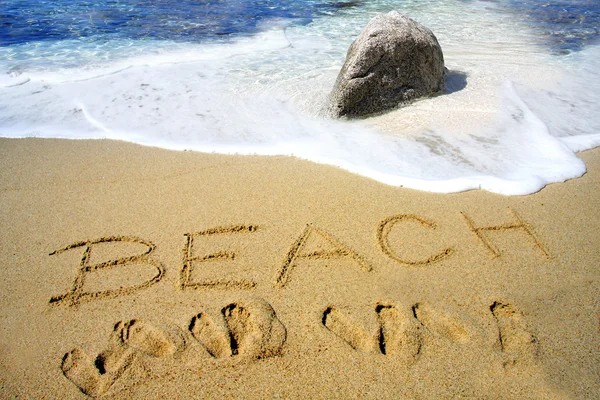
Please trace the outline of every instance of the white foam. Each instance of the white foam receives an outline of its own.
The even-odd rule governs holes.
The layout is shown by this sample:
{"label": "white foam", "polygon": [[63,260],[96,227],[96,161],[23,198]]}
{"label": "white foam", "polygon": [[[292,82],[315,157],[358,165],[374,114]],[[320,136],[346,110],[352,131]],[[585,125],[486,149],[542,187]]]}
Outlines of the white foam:
{"label": "white foam", "polygon": [[0,75],[0,87],[10,87],[19,86],[29,82],[29,78],[25,76],[20,76],[19,74],[13,73],[9,73],[11,74]]}
{"label": "white foam", "polygon": [[[154,66],[223,60],[242,55],[280,50],[290,46],[283,29],[262,32],[251,38],[242,38],[234,42],[221,41],[199,45],[184,43],[157,41],[127,42],[115,41],[100,45],[106,53],[102,56],[110,62],[99,62],[98,48],[91,45],[82,49],[77,48],[75,60],[68,50],[70,46],[79,47],[81,43],[74,41],[67,41],[61,45],[61,51],[54,50],[58,55],[52,60],[44,59],[49,50],[40,51],[39,57],[43,60],[28,59],[28,63],[35,63],[28,68],[26,75],[18,73],[22,83],[29,81],[57,84],[89,80],[119,73],[133,67]],[[36,50],[29,49],[30,44],[24,44],[22,52],[29,53]],[[6,75],[11,78],[18,76],[14,72]],[[1,86],[6,76],[0,79]],[[124,53],[123,47],[128,48]]]}
{"label": "white foam", "polygon": [[568,146],[570,150],[574,152],[578,152],[594,148],[600,146],[600,134],[593,134],[589,135],[583,135],[564,137],[559,138],[564,144]]}
{"label": "white foam", "polygon": [[[333,165],[393,185],[444,193],[480,188],[503,194],[525,194],[534,192],[551,182],[559,182],[582,175],[586,168],[574,153],[600,144],[595,83],[586,86],[586,81],[598,82],[598,48],[564,60],[546,54],[533,44],[527,28],[490,11],[486,3],[462,4],[463,22],[456,24],[457,5],[448,0],[432,15],[412,4],[413,16],[438,32],[450,73],[450,93],[378,117],[350,122],[326,120],[319,116],[353,37],[373,14],[369,12],[318,20],[306,27],[289,27],[275,23],[275,29],[232,42],[197,44],[133,43],[130,57],[121,51],[107,49],[109,61],[89,63],[84,56],[79,67],[62,66],[66,49],[58,58],[40,63],[0,82],[0,135],[8,137],[110,138],[170,149],[242,154],[292,155],[316,162]],[[577,80],[577,93],[569,91]],[[548,79],[557,83],[549,89]]]}

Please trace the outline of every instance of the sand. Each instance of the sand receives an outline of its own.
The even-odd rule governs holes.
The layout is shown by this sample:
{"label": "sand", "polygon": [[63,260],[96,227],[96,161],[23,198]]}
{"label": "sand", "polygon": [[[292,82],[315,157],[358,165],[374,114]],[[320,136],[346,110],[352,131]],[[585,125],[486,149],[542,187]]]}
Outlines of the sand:
{"label": "sand", "polygon": [[600,258],[600,149],[579,154],[590,170],[582,178],[549,186],[534,195],[506,197],[481,191],[442,195],[386,186],[339,169],[285,157],[230,156],[168,151],[112,141],[77,141],[30,139],[0,139],[0,398],[81,399],[91,396],[113,399],[182,398],[544,398],[600,398],[599,272]]}

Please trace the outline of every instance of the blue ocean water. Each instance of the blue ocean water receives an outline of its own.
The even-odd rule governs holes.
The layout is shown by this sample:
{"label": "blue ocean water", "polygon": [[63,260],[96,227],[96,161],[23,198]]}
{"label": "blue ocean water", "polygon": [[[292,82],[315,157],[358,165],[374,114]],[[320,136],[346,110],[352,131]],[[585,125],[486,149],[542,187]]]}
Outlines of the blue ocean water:
{"label": "blue ocean water", "polygon": [[[143,2],[132,0],[3,0],[0,4],[0,136],[15,137],[111,138],[167,148],[229,153],[291,155],[341,167],[385,183],[438,192],[451,192],[479,188],[506,194],[532,193],[549,183],[577,177],[586,171],[575,152],[600,145],[600,121],[597,116],[600,84],[600,3],[596,0],[302,0],[162,0]],[[351,42],[373,15],[397,9],[432,29],[442,46],[449,73],[445,94],[384,115],[357,121],[334,121],[324,118],[321,112]]]}
{"label": "blue ocean water", "polygon": [[588,45],[597,43],[600,36],[600,2],[596,0],[554,0],[550,1],[530,0],[512,0],[507,6],[518,13],[524,13],[527,17],[528,21],[552,51],[563,53],[582,50]]}
{"label": "blue ocean water", "polygon": [[71,0],[53,1],[19,1],[9,0],[3,2],[0,17],[3,21],[0,39],[3,45],[9,45],[35,41],[72,39],[101,40],[120,38],[137,39],[154,39],[196,41],[227,35],[243,35],[255,33],[260,30],[260,22],[271,19],[284,19],[292,23],[306,24],[316,17],[329,14],[339,8],[350,7],[359,3],[326,2],[311,0],[300,1],[288,0],[211,0],[207,1],[187,0],[167,0],[142,2],[134,0],[80,1]]}
{"label": "blue ocean water", "polygon": [[[0,6],[0,45],[5,46],[30,42],[71,39],[90,40],[103,40],[121,38],[202,41],[215,37],[252,34],[260,31],[261,22],[274,19],[282,19],[291,24],[308,24],[315,18],[326,17],[338,12],[351,9],[358,10],[366,6],[367,1],[307,0],[202,0],[166,0],[142,2],[134,0],[113,0],[91,1],[4,0]],[[600,37],[600,3],[596,0],[516,0],[504,1],[492,0],[495,4],[516,15],[525,14],[534,28],[555,50],[566,51],[580,50]],[[435,13],[435,2],[429,2]]]}

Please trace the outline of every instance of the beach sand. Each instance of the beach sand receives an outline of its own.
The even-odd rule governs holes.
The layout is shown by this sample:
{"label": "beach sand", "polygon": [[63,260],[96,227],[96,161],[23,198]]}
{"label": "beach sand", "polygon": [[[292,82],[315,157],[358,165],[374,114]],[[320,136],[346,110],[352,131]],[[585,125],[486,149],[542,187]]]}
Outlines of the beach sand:
{"label": "beach sand", "polygon": [[107,140],[81,141],[35,139],[0,139],[0,397],[23,399],[84,398],[88,395],[113,399],[182,398],[544,398],[600,398],[600,288],[600,149],[580,153],[589,170],[582,178],[551,185],[533,195],[507,197],[480,191],[441,195],[387,186],[336,168],[287,157],[230,156],[168,151]]}

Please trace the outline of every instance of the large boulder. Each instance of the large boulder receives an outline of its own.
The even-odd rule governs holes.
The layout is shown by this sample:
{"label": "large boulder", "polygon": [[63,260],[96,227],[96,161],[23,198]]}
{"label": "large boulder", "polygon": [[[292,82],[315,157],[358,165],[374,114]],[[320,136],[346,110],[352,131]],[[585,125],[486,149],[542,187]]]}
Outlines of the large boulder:
{"label": "large boulder", "polygon": [[427,96],[443,90],[445,70],[442,50],[435,36],[429,29],[396,11],[378,15],[370,21],[349,48],[345,62],[339,74],[329,99],[327,114],[332,117],[357,117],[380,112],[397,107],[420,97]]}

